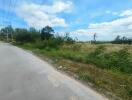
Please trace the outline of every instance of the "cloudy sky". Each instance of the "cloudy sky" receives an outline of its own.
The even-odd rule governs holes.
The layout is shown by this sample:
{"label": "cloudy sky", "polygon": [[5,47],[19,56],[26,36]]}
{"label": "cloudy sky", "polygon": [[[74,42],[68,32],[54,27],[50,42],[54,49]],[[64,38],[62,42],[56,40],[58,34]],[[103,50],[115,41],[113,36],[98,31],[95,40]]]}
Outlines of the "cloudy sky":
{"label": "cloudy sky", "polygon": [[71,36],[75,38],[76,37],[80,40],[86,41],[94,39],[93,38],[93,34],[96,33],[97,35],[97,39],[100,40],[110,40],[114,39],[117,35],[132,37],[132,0],[0,0],[0,25],[12,24],[13,27],[20,27],[24,28],[35,27],[36,29],[40,29],[43,27],[48,25],[53,27],[55,30],[55,32],[59,32],[63,34],[63,32],[71,32]]}

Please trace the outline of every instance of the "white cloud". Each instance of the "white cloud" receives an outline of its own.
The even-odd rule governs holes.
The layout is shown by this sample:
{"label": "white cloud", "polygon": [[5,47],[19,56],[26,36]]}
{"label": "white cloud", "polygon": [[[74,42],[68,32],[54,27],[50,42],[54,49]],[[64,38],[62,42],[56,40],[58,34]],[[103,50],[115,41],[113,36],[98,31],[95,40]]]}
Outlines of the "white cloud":
{"label": "white cloud", "polygon": [[132,14],[131,14],[132,12],[129,11],[131,10],[127,11],[129,10],[125,11],[121,13],[122,17],[115,20],[109,22],[95,23],[89,24],[88,28],[85,29],[81,29],[74,31],[72,35],[75,36],[77,35],[79,37],[88,37],[90,36],[92,40],[91,34],[92,35],[94,34],[92,33],[97,33],[98,37],[98,40],[111,40],[117,36],[118,35],[132,37]]}
{"label": "white cloud", "polygon": [[34,27],[38,28],[38,29],[43,27],[47,25],[49,25],[53,27],[59,26],[60,27],[64,27],[68,26],[64,18],[58,17],[58,15],[59,13],[68,12],[70,11],[72,6],[72,2],[69,1],[65,2],[61,1],[57,1],[55,2],[51,5],[42,5],[31,3],[27,4],[29,3],[24,3],[20,6],[18,7],[16,11],[17,15],[24,19],[25,23],[26,21],[28,25]]}
{"label": "white cloud", "polygon": [[132,9],[128,9],[130,10],[123,11],[120,15],[121,17],[128,16],[132,16]]}
{"label": "white cloud", "polygon": [[113,12],[109,10],[106,10],[105,13],[108,14],[114,15],[118,15],[118,13],[117,12]]}

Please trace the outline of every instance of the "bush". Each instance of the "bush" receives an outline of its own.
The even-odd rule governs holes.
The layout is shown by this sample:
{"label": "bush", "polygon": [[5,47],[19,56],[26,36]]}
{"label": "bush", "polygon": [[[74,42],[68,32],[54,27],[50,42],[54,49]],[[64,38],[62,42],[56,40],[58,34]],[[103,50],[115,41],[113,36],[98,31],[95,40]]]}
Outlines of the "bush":
{"label": "bush", "polygon": [[90,63],[91,63],[96,65],[101,68],[108,69],[116,70],[124,73],[132,73],[132,59],[130,59],[131,57],[126,48],[119,50],[121,51],[115,52],[106,53],[104,47],[100,46],[102,47],[98,47],[94,52],[90,53],[87,57],[87,61],[85,62]]}
{"label": "bush", "polygon": [[75,44],[72,46],[72,50],[75,51],[80,51],[81,49],[81,45],[79,44]]}
{"label": "bush", "polygon": [[34,42],[39,38],[39,34],[37,33],[32,33],[25,29],[16,29],[16,31],[14,32],[16,32],[14,36],[17,43],[18,42],[25,43],[30,42]]}
{"label": "bush", "polygon": [[110,56],[111,54],[109,61],[110,59],[109,63],[110,67],[111,65],[112,67],[117,69],[121,71],[122,72],[128,73],[132,73],[132,63],[130,57],[131,59],[129,52],[128,54],[128,50],[125,48],[121,50],[120,51],[111,53]]}
{"label": "bush", "polygon": [[40,49],[43,49],[48,47],[49,48],[57,48],[63,43],[61,39],[59,38],[52,38],[48,40],[38,41],[35,43],[35,46]]}
{"label": "bush", "polygon": [[99,47],[95,49],[95,51],[87,55],[89,56],[85,57],[87,58],[86,61],[88,63],[94,64],[102,68],[105,66],[101,66],[105,63],[105,59],[103,59],[104,57],[103,53],[104,55],[104,50],[105,50],[104,46],[99,46]]}

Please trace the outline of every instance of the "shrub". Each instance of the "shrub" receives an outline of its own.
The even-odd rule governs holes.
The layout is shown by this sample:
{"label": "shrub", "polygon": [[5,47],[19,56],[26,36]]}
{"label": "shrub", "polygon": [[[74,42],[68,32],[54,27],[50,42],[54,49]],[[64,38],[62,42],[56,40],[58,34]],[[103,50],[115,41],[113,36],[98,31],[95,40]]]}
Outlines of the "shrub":
{"label": "shrub", "polygon": [[121,49],[120,51],[111,53],[109,54],[111,55],[109,59],[110,61],[109,62],[109,66],[110,64],[111,68],[115,68],[122,72],[128,73],[132,73],[132,63],[130,57],[131,59],[129,52],[128,54],[128,50],[125,48]]}
{"label": "shrub", "polygon": [[102,47],[98,47],[94,52],[90,53],[87,57],[87,61],[85,62],[90,63],[91,63],[96,65],[101,68],[108,69],[116,70],[124,73],[132,73],[132,59],[130,59],[131,57],[126,48],[124,48],[119,51],[106,53],[104,47],[100,46]]}
{"label": "shrub", "polygon": [[101,66],[106,62],[104,58],[103,60],[104,56],[104,50],[105,50],[104,46],[99,46],[99,47],[95,49],[95,51],[87,55],[89,56],[85,57],[87,58],[86,61],[88,63],[94,64],[102,68],[105,66]]}
{"label": "shrub", "polygon": [[72,50],[75,51],[80,51],[81,49],[81,45],[79,44],[75,44],[72,46]]}
{"label": "shrub", "polygon": [[14,32],[16,32],[14,36],[17,43],[18,42],[25,43],[30,42],[34,42],[39,38],[39,34],[37,33],[32,33],[25,29],[16,29],[16,31]]}

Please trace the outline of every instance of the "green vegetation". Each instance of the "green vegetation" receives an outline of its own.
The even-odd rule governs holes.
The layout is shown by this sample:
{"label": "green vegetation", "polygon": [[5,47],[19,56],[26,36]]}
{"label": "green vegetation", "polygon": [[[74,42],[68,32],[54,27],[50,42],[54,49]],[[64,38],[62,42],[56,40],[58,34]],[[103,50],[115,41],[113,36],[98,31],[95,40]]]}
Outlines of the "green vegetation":
{"label": "green vegetation", "polygon": [[132,39],[130,38],[128,38],[124,36],[122,37],[118,35],[115,39],[116,40],[112,41],[112,43],[117,44],[132,44]]}
{"label": "green vegetation", "polygon": [[32,51],[36,54],[42,57],[47,57],[53,60],[55,64],[59,65],[58,66],[57,69],[62,70],[73,76],[79,80],[80,80],[90,85],[100,91],[109,96],[111,96],[114,98],[120,98],[124,100],[131,100],[132,96],[132,45],[118,44],[98,44],[80,43],[76,42],[70,37],[68,33],[67,34],[63,36],[55,35],[54,31],[51,27],[47,26],[40,31],[35,30],[37,29],[31,28],[29,30],[25,29],[14,29],[10,27],[1,29],[1,40],[2,40],[6,41],[7,37],[6,36],[7,29],[11,31],[12,33],[13,34],[9,34],[8,41],[12,41],[13,38],[13,44],[14,44],[25,49],[31,50]]}
{"label": "green vegetation", "polygon": [[[89,53],[88,53],[85,51],[81,51],[81,48],[80,51],[78,47],[76,50],[76,46],[78,46],[78,44],[74,44],[70,45],[71,47],[71,48],[64,46],[62,46],[58,48],[53,48],[53,44],[49,42],[50,47],[45,47],[45,49],[41,49],[39,45],[37,44],[32,45],[32,44],[25,45],[25,47],[29,47],[29,46],[34,49],[36,48],[36,47],[40,49],[39,51],[40,51],[45,54],[52,57],[68,59],[79,62],[83,63],[92,64],[93,64],[102,69],[113,70],[113,71],[117,71],[121,73],[128,74],[132,74],[132,54],[127,50],[129,49],[124,46],[124,48],[117,51],[113,51],[109,52],[105,49],[105,47],[101,45],[102,46],[97,46],[94,51],[93,51]],[[53,43],[55,43],[54,41]]]}
{"label": "green vegetation", "polygon": [[96,65],[101,68],[105,69],[109,69],[116,70],[120,72],[126,73],[127,75],[127,73],[132,74],[132,55],[128,52],[127,48],[124,48],[118,51],[112,52],[105,52],[105,50],[103,46],[101,46],[96,49],[95,50],[95,51],[88,55],[87,63],[95,64]]}
{"label": "green vegetation", "polygon": [[[51,48],[39,49],[33,46],[36,44],[25,44],[20,46],[26,49],[31,50],[36,54],[37,54],[42,57],[50,57],[58,66],[57,68],[66,72],[71,75],[75,76],[75,79],[77,76],[77,79],[81,80],[87,83],[92,83],[92,87],[94,87],[99,91],[100,91],[109,96],[114,96],[110,93],[116,94],[114,95],[121,98],[124,100],[131,100],[132,96],[132,54],[131,49],[132,51],[132,46],[122,45],[114,45],[110,44],[102,45],[85,44],[75,43],[76,44],[72,44],[68,45],[66,44],[58,48]],[[111,50],[111,47],[113,47],[113,50]],[[60,69],[59,66],[63,66]],[[85,46],[83,45],[87,45],[87,47]],[[80,48],[75,48],[78,47]]]}

